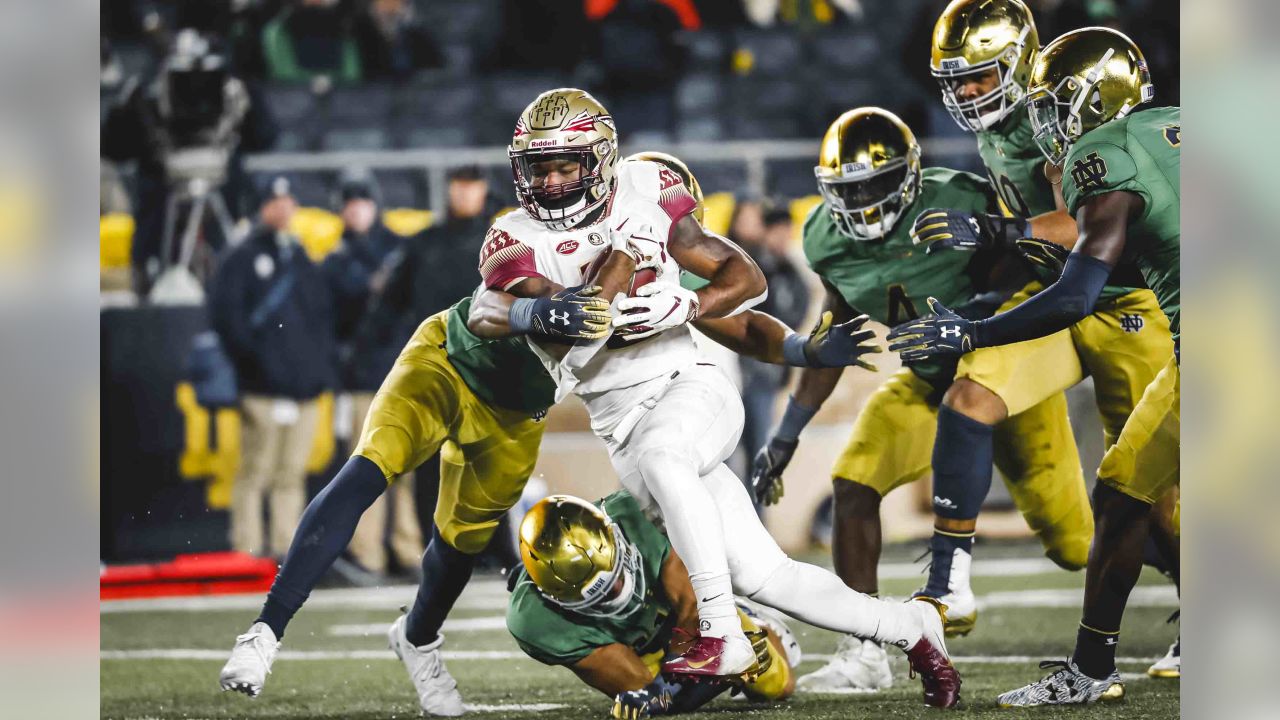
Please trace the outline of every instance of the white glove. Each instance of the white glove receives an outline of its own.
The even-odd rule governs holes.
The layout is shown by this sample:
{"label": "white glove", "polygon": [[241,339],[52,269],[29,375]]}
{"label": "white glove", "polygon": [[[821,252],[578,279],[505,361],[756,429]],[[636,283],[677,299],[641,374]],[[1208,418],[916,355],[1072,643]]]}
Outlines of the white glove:
{"label": "white glove", "polygon": [[635,261],[637,268],[653,268],[661,271],[662,261],[665,257],[665,243],[659,239],[658,234],[652,226],[627,218],[610,228],[609,232],[612,249],[625,253]]}
{"label": "white glove", "polygon": [[617,308],[619,312],[613,319],[613,325],[618,333],[632,340],[648,337],[695,320],[700,310],[697,294],[674,283],[659,283],[655,282],[643,286],[636,293],[638,297],[628,297],[619,301]]}

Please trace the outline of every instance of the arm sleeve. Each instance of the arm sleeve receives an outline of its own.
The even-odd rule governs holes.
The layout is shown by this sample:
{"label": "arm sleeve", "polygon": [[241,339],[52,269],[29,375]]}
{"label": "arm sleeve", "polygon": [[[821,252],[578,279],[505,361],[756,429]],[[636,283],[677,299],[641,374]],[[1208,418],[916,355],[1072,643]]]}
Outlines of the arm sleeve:
{"label": "arm sleeve", "polygon": [[1111,266],[1101,260],[1077,252],[1071,254],[1058,281],[1034,297],[1004,313],[974,323],[973,333],[974,347],[1005,345],[1046,336],[1071,326],[1090,314],[1111,272]]}
{"label": "arm sleeve", "polygon": [[496,290],[505,291],[523,280],[533,277],[543,277],[537,270],[535,255],[532,248],[516,239],[506,232],[495,227],[489,230],[480,254],[479,271],[486,287]]}

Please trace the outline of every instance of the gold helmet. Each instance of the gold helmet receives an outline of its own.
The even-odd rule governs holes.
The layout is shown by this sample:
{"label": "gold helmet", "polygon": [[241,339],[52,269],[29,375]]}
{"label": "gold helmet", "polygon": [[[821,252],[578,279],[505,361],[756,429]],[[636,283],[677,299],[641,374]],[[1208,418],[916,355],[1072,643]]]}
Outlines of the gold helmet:
{"label": "gold helmet", "polygon": [[[579,89],[565,88],[543,92],[521,113],[515,127],[508,153],[511,163],[518,201],[531,217],[554,230],[563,230],[576,226],[606,203],[612,190],[617,159],[617,135],[613,120],[606,109],[588,93]],[[547,185],[547,176],[554,168],[563,173],[576,173],[576,179]],[[558,162],[565,164],[557,169]]]}
{"label": "gold helmet", "polygon": [[519,528],[519,548],[524,567],[542,596],[568,611],[595,617],[623,617],[643,606],[646,590],[639,551],[623,535],[619,527],[601,509],[581,499],[566,495],[553,495],[539,501],[527,512]]}
{"label": "gold helmet", "polygon": [[1139,48],[1124,34],[1107,28],[1096,27],[1076,30],[1061,36],[1047,45],[1035,64],[1028,89],[1028,106],[1036,143],[1050,162],[1056,165],[1064,161],[1073,143],[1083,134],[1109,121],[1125,117],[1137,106],[1154,99],[1154,89],[1146,62]]}
{"label": "gold helmet", "polygon": [[[1023,98],[1039,46],[1039,39],[1031,12],[1021,0],[953,0],[938,19],[933,32],[931,72],[941,85],[944,104],[954,119],[963,129],[978,132],[990,129],[1017,109]],[[976,98],[966,99],[960,95],[964,85],[979,76],[995,71],[997,84],[989,91]]]}
{"label": "gold helmet", "polygon": [[677,174],[697,203],[696,207],[693,213],[696,220],[701,224],[704,214],[704,195],[697,180],[685,163],[675,156],[665,153],[654,151],[645,151],[628,156],[623,162],[637,160],[655,162],[665,166]]}
{"label": "gold helmet", "polygon": [[920,161],[921,150],[914,135],[907,125],[893,113],[877,107],[863,107],[847,111],[831,124],[822,141],[819,162],[815,169],[819,190],[840,232],[855,240],[876,240],[890,232],[903,211],[914,201],[918,192],[921,174]]}

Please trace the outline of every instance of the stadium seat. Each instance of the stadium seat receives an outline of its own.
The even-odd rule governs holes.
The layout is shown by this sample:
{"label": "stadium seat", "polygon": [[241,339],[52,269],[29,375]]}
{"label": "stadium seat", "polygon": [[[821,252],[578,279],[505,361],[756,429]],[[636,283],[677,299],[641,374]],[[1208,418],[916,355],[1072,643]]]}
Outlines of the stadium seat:
{"label": "stadium seat", "polygon": [[416,170],[381,170],[374,173],[380,187],[382,198],[382,207],[387,208],[421,208],[427,206],[425,182],[422,171]]}
{"label": "stadium seat", "polygon": [[678,82],[675,93],[677,114],[683,117],[708,114],[715,111],[723,101],[723,79],[718,75],[707,73],[689,74]]}
{"label": "stadium seat", "polygon": [[785,77],[795,72],[802,63],[801,41],[796,33],[788,29],[756,30],[738,30],[734,35],[736,50],[740,53],[746,52],[750,55],[749,74],[766,77]]}
{"label": "stadium seat", "polygon": [[[308,87],[290,84],[275,83],[264,87],[261,96],[268,112],[282,130],[281,143],[289,146],[277,148],[283,150],[302,150],[313,149],[320,129],[323,110],[321,101]],[[291,136],[286,141],[285,132]]]}
{"label": "stadium seat", "polygon": [[726,66],[728,55],[728,48],[725,37],[721,32],[710,29],[703,29],[698,31],[682,31],[677,36],[677,42],[687,49],[689,66],[702,70],[708,70],[719,71]]}
{"label": "stadium seat", "polygon": [[421,79],[402,88],[398,94],[391,125],[393,142],[401,147],[423,147],[468,146],[474,144],[473,120],[480,102],[480,90],[474,80],[456,81],[434,77]]}
{"label": "stadium seat", "polygon": [[825,32],[812,39],[809,45],[813,55],[813,63],[827,73],[833,75],[850,75],[873,76],[878,75],[886,65],[895,64],[883,55],[879,40],[873,33],[853,31],[845,28]]}

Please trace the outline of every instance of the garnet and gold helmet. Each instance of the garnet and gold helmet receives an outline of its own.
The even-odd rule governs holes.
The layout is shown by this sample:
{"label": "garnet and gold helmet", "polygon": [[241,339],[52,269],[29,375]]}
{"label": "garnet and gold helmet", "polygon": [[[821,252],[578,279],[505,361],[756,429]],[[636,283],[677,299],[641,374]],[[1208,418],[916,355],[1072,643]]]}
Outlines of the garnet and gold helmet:
{"label": "garnet and gold helmet", "polygon": [[[963,129],[979,132],[990,129],[1018,108],[1023,98],[1039,46],[1039,39],[1031,13],[1022,0],[953,0],[936,22],[932,39],[931,71],[941,85],[944,104],[954,119]],[[997,83],[993,89],[977,98],[963,99],[959,92],[966,81],[990,71],[997,72]]]}
{"label": "garnet and gold helmet", "polygon": [[1147,65],[1139,48],[1124,34],[1108,28],[1095,27],[1076,30],[1060,36],[1046,46],[1034,66],[1028,91],[1028,108],[1035,133],[1035,142],[1052,164],[1062,164],[1074,143],[1083,134],[1109,121],[1126,117],[1135,107],[1154,99],[1154,89]]}
{"label": "garnet and gold helmet", "polygon": [[697,204],[693,214],[696,220],[701,224],[704,214],[704,195],[697,180],[685,163],[675,156],[665,153],[654,151],[645,151],[628,156],[623,162],[635,160],[655,162],[665,166],[677,174],[695,200]]}
{"label": "garnet and gold helmet", "polygon": [[620,528],[601,509],[581,499],[566,495],[552,495],[538,502],[527,512],[519,528],[519,548],[524,567],[541,595],[565,610],[594,617],[623,617],[639,609],[644,603],[646,585],[639,552],[624,536]]}
{"label": "garnet and gold helmet", "polygon": [[819,161],[815,169],[819,190],[839,231],[852,239],[864,241],[880,239],[890,231],[903,212],[917,197],[921,177],[920,148],[913,133],[904,122],[891,112],[877,107],[863,107],[847,111],[831,124],[822,142]]}
{"label": "garnet and gold helmet", "polygon": [[[578,225],[596,209],[603,207],[612,191],[617,157],[617,135],[613,120],[606,109],[591,95],[582,90],[567,88],[543,92],[522,112],[516,124],[508,151],[519,203],[532,218],[555,230],[564,230]],[[548,185],[545,181],[548,168],[555,161],[567,161],[576,165],[577,180]]]}

